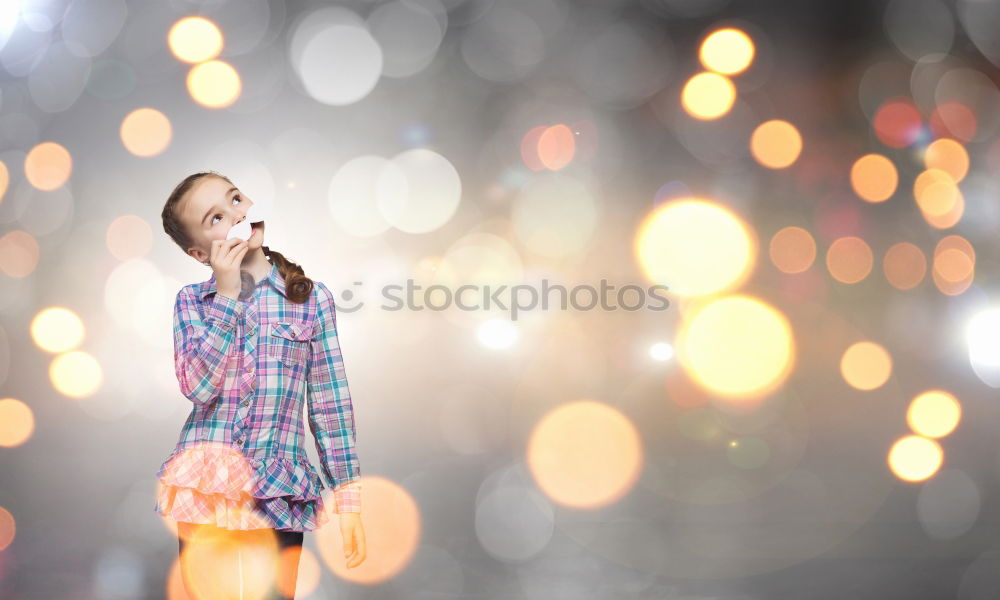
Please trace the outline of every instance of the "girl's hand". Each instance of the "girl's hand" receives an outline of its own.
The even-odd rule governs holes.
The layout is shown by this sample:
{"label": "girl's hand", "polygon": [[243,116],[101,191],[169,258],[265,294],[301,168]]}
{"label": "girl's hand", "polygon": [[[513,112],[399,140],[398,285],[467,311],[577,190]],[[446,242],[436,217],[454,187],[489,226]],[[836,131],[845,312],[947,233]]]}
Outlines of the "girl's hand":
{"label": "girl's hand", "polygon": [[366,544],[364,531],[359,512],[345,512],[340,514],[340,530],[342,535],[343,541],[344,554],[347,561],[346,568],[353,568],[362,563],[366,557]]}
{"label": "girl's hand", "polygon": [[243,258],[248,250],[248,242],[235,237],[224,240],[216,240],[212,241],[211,256],[209,261],[215,274],[218,293],[234,299],[238,299],[242,286],[240,268]]}

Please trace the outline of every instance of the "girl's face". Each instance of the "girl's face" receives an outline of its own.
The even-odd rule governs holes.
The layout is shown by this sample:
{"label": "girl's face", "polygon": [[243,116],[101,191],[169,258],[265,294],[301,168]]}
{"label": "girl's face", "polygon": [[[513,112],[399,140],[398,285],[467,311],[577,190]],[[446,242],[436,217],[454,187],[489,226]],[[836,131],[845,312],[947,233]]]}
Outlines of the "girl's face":
{"label": "girl's face", "polygon": [[[195,244],[187,252],[202,263],[210,259],[212,242],[216,240],[225,240],[230,229],[244,219],[253,202],[246,197],[226,180],[215,176],[206,176],[189,191],[186,201],[182,202],[180,218],[190,233]],[[263,240],[264,221],[252,224],[252,233],[247,241],[250,253],[262,246]]]}

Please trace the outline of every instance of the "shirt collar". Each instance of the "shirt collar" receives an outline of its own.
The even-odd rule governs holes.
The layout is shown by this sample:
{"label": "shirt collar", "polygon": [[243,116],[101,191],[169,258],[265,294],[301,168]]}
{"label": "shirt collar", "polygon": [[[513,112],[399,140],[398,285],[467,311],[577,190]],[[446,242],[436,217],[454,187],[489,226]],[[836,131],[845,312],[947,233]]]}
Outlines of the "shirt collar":
{"label": "shirt collar", "polygon": [[[286,291],[284,280],[276,264],[272,263],[270,270],[265,280],[284,296]],[[199,287],[198,291],[199,297],[203,300],[208,295],[217,291],[217,284],[214,272],[209,280],[197,284]]]}

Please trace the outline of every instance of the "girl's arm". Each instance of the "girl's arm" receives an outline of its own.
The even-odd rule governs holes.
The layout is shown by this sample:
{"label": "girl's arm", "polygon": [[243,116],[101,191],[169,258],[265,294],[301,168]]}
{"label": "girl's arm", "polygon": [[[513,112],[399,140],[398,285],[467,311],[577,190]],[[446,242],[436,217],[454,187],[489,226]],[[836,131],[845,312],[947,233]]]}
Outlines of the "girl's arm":
{"label": "girl's arm", "polygon": [[336,328],[336,316],[333,295],[323,283],[317,281],[313,283],[318,291],[318,310],[316,330],[312,339],[307,376],[309,425],[314,437],[324,476],[327,483],[334,491],[337,512],[360,512],[360,466],[355,446],[356,436],[352,404]]}
{"label": "girl's arm", "polygon": [[175,370],[181,391],[188,400],[203,406],[219,396],[224,382],[228,356],[235,337],[235,327],[243,311],[243,303],[219,293],[206,305],[206,317],[202,319],[197,300],[191,288],[186,286],[178,293],[175,304],[173,322]]}

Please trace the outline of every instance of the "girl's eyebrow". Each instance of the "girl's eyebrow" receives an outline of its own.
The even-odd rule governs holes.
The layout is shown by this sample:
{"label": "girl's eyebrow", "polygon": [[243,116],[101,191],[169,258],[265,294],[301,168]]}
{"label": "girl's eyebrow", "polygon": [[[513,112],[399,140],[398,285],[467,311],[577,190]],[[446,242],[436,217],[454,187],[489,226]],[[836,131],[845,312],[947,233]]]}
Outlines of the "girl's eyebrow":
{"label": "girl's eyebrow", "polygon": [[[208,210],[203,217],[201,223],[203,226],[205,221],[211,212],[217,208],[217,205],[212,205]],[[227,190],[224,197],[228,199],[229,195],[234,191],[238,191],[237,187],[233,187]]]}

